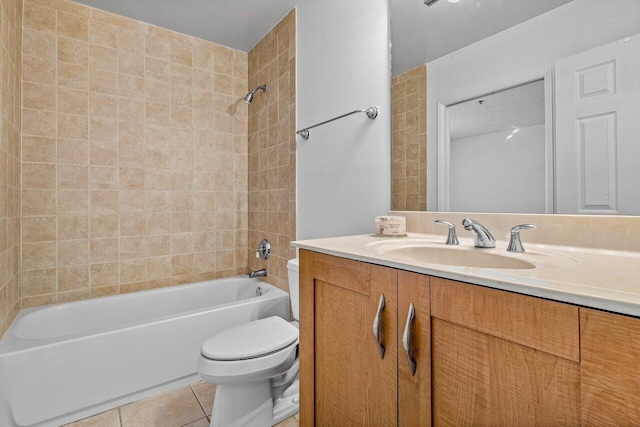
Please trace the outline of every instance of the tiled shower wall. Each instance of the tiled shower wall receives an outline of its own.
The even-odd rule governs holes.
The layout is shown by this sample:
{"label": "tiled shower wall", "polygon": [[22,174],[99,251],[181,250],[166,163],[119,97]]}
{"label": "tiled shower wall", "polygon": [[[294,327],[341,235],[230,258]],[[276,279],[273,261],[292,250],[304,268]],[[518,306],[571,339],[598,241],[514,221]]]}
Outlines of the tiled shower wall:
{"label": "tiled shower wall", "polygon": [[391,83],[392,113],[392,210],[426,210],[426,65],[422,65],[406,72],[393,77]]}
{"label": "tiled shower wall", "polygon": [[[249,89],[267,83],[267,93],[257,92],[249,109],[249,220],[249,264],[252,269],[268,268],[267,282],[288,291],[286,262],[297,255],[294,249],[290,248],[290,242],[296,238],[296,189],[295,90],[295,51],[296,17],[294,9],[249,52]],[[267,238],[271,244],[272,250],[270,259],[266,261],[255,258],[255,250],[262,238]]]}
{"label": "tiled shower wall", "polygon": [[22,134],[22,307],[95,297],[243,273],[247,272],[248,130],[248,109],[241,99],[247,93],[248,54],[64,0],[24,0],[24,14]]}
{"label": "tiled shower wall", "polygon": [[2,336],[19,311],[19,270],[20,238],[20,128],[21,116],[20,105],[21,93],[20,78],[22,35],[22,0],[1,0],[0,5],[0,67],[1,71],[0,84],[0,338]]}

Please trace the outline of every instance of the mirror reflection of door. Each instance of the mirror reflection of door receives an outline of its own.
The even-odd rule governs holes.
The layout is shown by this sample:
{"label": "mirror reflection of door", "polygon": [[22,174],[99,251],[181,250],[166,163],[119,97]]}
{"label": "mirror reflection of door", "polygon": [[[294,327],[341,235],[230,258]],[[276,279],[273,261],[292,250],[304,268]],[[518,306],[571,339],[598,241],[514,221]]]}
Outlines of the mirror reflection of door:
{"label": "mirror reflection of door", "polygon": [[617,214],[640,215],[640,170],[638,166],[640,151],[640,34],[630,37],[559,60],[555,63],[556,89],[556,111],[557,183],[558,213]]}
{"label": "mirror reflection of door", "polygon": [[550,149],[545,122],[545,89],[544,78],[448,106],[445,112],[449,122],[448,141],[448,152],[442,149],[449,175],[444,177],[444,190],[448,196],[448,206],[443,210],[463,212],[491,212],[542,213],[549,212],[553,197],[549,193],[547,172],[552,169],[552,165],[547,165],[547,155]]}

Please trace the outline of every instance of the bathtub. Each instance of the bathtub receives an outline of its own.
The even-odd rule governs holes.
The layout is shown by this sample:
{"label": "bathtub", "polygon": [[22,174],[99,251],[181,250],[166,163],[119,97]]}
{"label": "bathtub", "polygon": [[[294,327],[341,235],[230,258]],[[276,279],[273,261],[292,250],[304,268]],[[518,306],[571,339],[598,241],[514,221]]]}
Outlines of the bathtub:
{"label": "bathtub", "polygon": [[196,368],[201,344],[215,333],[236,324],[274,315],[290,320],[289,294],[266,283],[243,276],[151,290],[22,310],[0,342],[0,426],[57,426],[114,408],[174,388],[199,380]]}

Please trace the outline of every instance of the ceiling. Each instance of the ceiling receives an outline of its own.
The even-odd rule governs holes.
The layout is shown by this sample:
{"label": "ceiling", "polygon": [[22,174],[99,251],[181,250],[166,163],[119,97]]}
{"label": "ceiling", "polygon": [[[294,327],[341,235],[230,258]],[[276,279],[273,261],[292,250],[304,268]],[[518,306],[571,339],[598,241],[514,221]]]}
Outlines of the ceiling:
{"label": "ceiling", "polygon": [[459,103],[449,107],[449,127],[451,140],[473,136],[499,132],[507,130],[513,131],[517,129],[538,125],[545,123],[544,80],[538,80],[533,82],[510,88],[470,100]]}
{"label": "ceiling", "polygon": [[390,9],[392,52],[392,75],[397,75],[417,66],[426,63],[502,31],[569,2],[573,0],[461,0],[457,3],[441,0],[430,6],[425,6],[422,0],[390,0]]}
{"label": "ceiling", "polygon": [[[422,0],[389,0],[390,8],[392,51],[392,75],[398,74],[447,54],[569,2],[572,0],[461,0],[456,4],[441,0],[429,7],[425,6]],[[80,3],[156,25],[247,52],[283,18],[301,0],[73,0]]]}
{"label": "ceiling", "polygon": [[155,25],[246,52],[254,46],[290,11],[296,6],[298,0],[73,0],[73,1]]}

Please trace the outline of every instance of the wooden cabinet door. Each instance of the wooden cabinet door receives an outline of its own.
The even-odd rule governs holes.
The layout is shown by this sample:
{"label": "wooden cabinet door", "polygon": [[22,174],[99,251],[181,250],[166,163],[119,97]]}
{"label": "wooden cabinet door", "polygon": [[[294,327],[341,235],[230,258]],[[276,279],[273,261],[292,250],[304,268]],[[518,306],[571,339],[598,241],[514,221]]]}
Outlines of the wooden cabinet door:
{"label": "wooden cabinet door", "polygon": [[575,426],[580,424],[579,318],[577,307],[545,300],[448,280],[431,278],[432,347],[432,369],[433,425],[439,426]]}
{"label": "wooden cabinet door", "polygon": [[593,310],[580,308],[581,344],[581,385],[583,398],[582,405],[582,420],[584,426],[614,426],[619,427],[640,425],[640,319]]}
{"label": "wooden cabinet door", "polygon": [[580,426],[580,376],[578,363],[439,319],[433,318],[432,323],[433,381],[433,426]]}
{"label": "wooden cabinet door", "polygon": [[[398,271],[398,426],[417,426],[424,427],[431,426],[431,320],[430,313],[429,276],[403,271]],[[415,371],[412,375],[403,342],[403,336],[407,332],[409,340],[409,356],[415,365]],[[408,321],[409,307],[413,304],[413,319]]]}
{"label": "wooden cabinet door", "polygon": [[[301,396],[313,396],[313,404],[307,400],[301,402],[301,424],[324,426],[385,426],[396,425],[397,418],[397,270],[316,253],[301,251],[301,313],[308,313],[301,318],[300,360],[301,366]],[[380,340],[385,349],[382,359],[373,332],[373,326],[381,296],[384,295],[384,307],[380,312]],[[311,371],[313,386],[305,377]],[[312,330],[305,322],[310,322],[314,325]]]}

